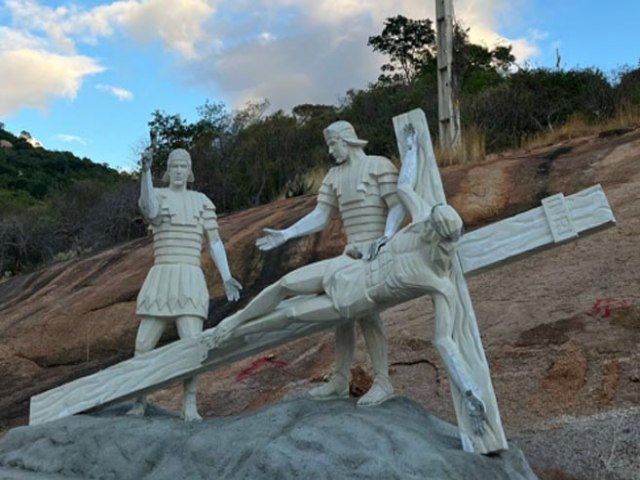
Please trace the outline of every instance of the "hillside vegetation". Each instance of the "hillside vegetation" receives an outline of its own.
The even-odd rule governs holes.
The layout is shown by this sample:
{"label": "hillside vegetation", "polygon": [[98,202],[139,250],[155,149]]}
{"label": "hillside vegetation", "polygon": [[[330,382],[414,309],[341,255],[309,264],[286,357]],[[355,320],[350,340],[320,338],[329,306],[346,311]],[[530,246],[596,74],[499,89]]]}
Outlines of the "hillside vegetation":
{"label": "hillside vegetation", "polygon": [[[366,150],[370,153],[395,158],[397,150],[391,120],[393,116],[418,107],[425,111],[430,122],[431,135],[437,145],[437,75],[435,32],[431,20],[414,20],[398,16],[387,19],[381,34],[370,38],[368,44],[375,50],[387,55],[389,62],[383,66],[380,76],[365,89],[347,91],[339,105],[298,104],[289,114],[280,110],[269,114],[269,101],[250,103],[240,110],[229,111],[224,104],[207,101],[197,110],[198,120],[189,123],[178,114],[154,111],[149,126],[158,133],[159,149],[155,166],[157,175],[162,172],[169,150],[176,147],[188,148],[192,153],[196,178],[195,188],[208,194],[221,211],[235,210],[267,203],[278,197],[309,191],[330,165],[321,130],[337,119],[348,120],[354,125],[359,136],[369,141]],[[544,142],[608,129],[640,124],[640,68],[622,67],[616,75],[610,76],[595,68],[565,69],[529,68],[518,66],[509,46],[499,46],[492,49],[469,42],[467,30],[459,26],[455,28],[454,87],[459,99],[464,147],[460,153],[436,152],[442,164],[483,160],[487,154],[524,146],[531,142]]]}
{"label": "hillside vegetation", "polygon": [[24,139],[0,128],[0,140],[4,141],[0,153],[0,274],[6,276],[29,269],[54,258],[102,246],[106,246],[144,234],[145,230],[141,220],[137,219],[135,201],[137,188],[132,177],[105,166],[94,163],[86,158],[78,158],[69,152],[49,151],[43,148],[35,148]]}
{"label": "hillside vegetation", "polygon": [[[348,90],[339,105],[302,104],[288,113],[281,110],[269,113],[269,100],[250,103],[232,112],[222,103],[207,100],[197,109],[198,119],[189,123],[178,113],[154,111],[148,124],[158,138],[154,173],[159,185],[169,151],[180,146],[191,152],[195,177],[194,189],[205,192],[223,213],[267,203],[283,196],[294,196],[314,190],[330,164],[321,130],[339,118],[352,122],[361,138],[368,140],[367,152],[395,159],[397,150],[390,118],[416,107],[424,109],[430,122],[432,137],[437,144],[437,48],[433,22],[397,16],[387,19],[380,34],[369,38],[369,47],[388,56],[379,77],[364,90]],[[470,43],[467,30],[457,25],[454,38],[454,89],[458,95],[462,127],[463,149],[457,153],[435,150],[441,164],[481,161],[489,153],[640,124],[640,67],[621,67],[617,75],[608,76],[596,68],[565,69],[529,68],[516,65],[510,46],[487,47]],[[52,259],[102,247],[143,235],[146,230],[136,208],[137,188],[133,178],[66,152],[51,152],[36,148],[0,129],[0,138],[15,144],[13,149],[0,149],[0,271],[8,275],[32,268]]]}

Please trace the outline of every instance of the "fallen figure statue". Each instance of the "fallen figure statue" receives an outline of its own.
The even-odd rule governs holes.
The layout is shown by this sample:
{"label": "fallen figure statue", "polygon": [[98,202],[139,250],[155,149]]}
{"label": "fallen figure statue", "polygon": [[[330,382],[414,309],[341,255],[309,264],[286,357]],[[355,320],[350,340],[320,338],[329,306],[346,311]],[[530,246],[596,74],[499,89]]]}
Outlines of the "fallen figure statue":
{"label": "fallen figure statue", "polygon": [[389,307],[426,294],[431,295],[435,310],[435,345],[441,355],[449,376],[463,399],[472,434],[480,437],[487,433],[487,417],[478,389],[459,361],[459,346],[451,339],[455,320],[462,321],[464,311],[451,279],[450,273],[455,252],[455,244],[462,232],[462,221],[456,211],[449,205],[436,205],[430,208],[413,191],[410,185],[399,183],[398,192],[415,220],[389,240],[372,260],[362,259],[360,252],[352,251],[338,257],[305,266],[290,273],[265,289],[242,310],[227,318],[208,334],[207,342],[211,348],[223,347],[240,327],[243,336],[281,330],[292,322],[326,322],[353,321],[359,317],[379,312]]}

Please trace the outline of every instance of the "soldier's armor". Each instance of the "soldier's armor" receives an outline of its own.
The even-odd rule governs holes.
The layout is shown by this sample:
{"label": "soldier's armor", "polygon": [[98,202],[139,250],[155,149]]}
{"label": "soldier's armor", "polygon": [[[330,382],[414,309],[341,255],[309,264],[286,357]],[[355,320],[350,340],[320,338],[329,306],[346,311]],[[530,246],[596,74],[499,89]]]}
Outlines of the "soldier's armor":
{"label": "soldier's armor", "polygon": [[149,272],[138,296],[136,313],[143,316],[162,317],[173,317],[185,315],[197,316],[206,319],[208,311],[209,297],[205,279],[200,265],[202,245],[206,233],[210,240],[218,238],[215,208],[212,202],[202,193],[190,191],[174,192],[169,189],[153,189],[159,203],[159,213],[156,217],[148,219],[152,226],[154,257],[154,265]]}
{"label": "soldier's armor", "polygon": [[386,158],[377,156],[367,156],[363,158],[357,158],[331,168],[322,183],[318,196],[318,202],[339,210],[346,233],[348,246],[357,246],[364,247],[384,234],[386,220],[389,208],[393,207],[398,201],[396,190],[398,175],[396,167]]}

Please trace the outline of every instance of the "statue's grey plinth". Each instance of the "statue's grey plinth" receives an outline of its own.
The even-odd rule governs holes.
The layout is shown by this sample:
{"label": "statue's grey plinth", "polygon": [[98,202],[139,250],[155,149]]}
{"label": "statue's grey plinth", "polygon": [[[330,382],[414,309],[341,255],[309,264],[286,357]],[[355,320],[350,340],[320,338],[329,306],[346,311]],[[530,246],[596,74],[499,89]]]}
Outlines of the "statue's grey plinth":
{"label": "statue's grey plinth", "polygon": [[350,400],[319,402],[306,399],[298,399],[277,404],[240,416],[205,419],[202,424],[185,424],[178,417],[158,410],[143,418],[124,417],[127,405],[118,405],[92,416],[80,415],[41,425],[13,429],[0,443],[0,468],[65,476],[69,478],[167,479],[171,480],[209,478],[241,479],[306,478],[397,479],[536,479],[517,446],[492,457],[463,452],[456,428],[432,416],[416,403],[404,398],[395,398],[378,407],[359,408]]}

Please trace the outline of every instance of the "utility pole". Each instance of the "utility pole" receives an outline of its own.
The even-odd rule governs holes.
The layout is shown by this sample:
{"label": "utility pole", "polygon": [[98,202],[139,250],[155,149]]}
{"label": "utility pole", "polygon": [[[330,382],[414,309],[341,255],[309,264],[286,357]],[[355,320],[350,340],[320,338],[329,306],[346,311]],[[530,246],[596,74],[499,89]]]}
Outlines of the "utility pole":
{"label": "utility pole", "polygon": [[459,107],[452,88],[453,78],[452,65],[453,53],[453,5],[452,0],[436,0],[437,55],[438,85],[439,138],[440,147],[444,150],[458,149],[461,142]]}

